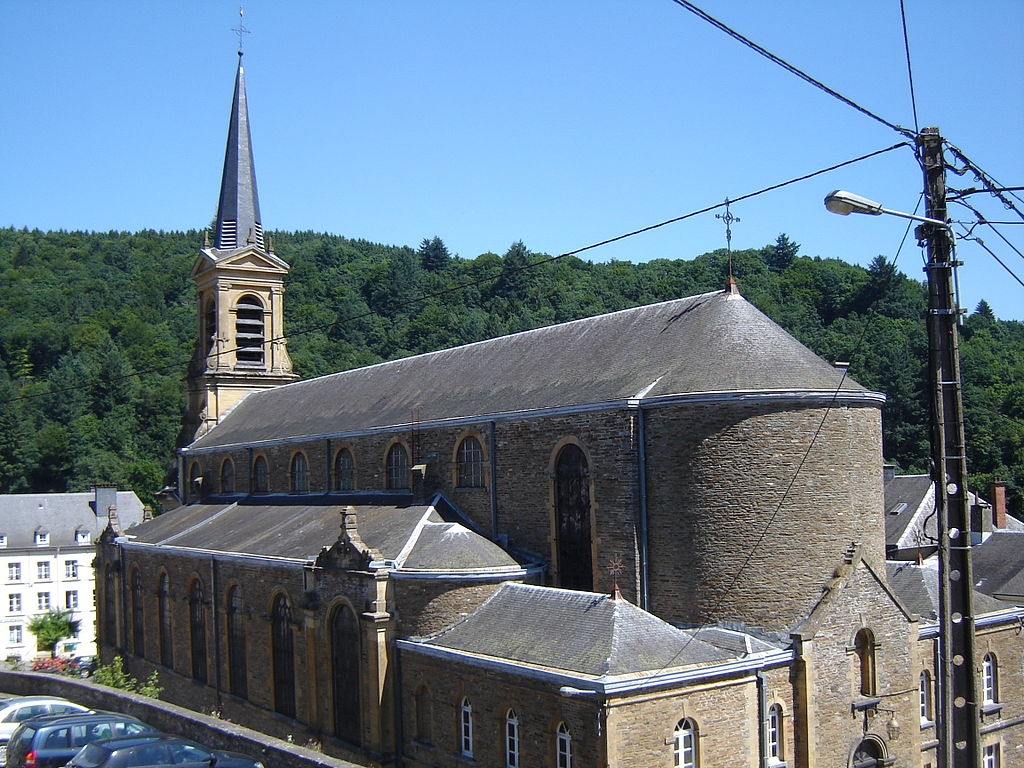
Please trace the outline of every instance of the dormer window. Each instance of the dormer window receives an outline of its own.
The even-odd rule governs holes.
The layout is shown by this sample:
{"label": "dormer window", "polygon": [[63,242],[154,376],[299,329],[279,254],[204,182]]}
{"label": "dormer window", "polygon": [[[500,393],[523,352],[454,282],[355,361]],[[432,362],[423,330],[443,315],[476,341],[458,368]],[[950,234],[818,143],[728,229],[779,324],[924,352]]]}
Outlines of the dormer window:
{"label": "dormer window", "polygon": [[81,545],[86,545],[91,543],[91,533],[88,529],[82,528],[78,528],[75,533],[75,543]]}
{"label": "dormer window", "polygon": [[6,548],[8,544],[7,534],[0,534],[0,548]]}
{"label": "dormer window", "polygon": [[38,528],[34,533],[34,544],[37,546],[49,546],[49,533],[46,529]]}

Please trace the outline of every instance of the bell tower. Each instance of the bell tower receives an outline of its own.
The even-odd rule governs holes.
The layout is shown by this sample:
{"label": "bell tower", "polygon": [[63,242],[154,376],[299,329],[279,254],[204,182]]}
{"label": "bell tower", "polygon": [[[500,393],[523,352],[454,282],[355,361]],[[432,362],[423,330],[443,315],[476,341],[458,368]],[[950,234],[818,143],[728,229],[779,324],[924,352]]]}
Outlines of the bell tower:
{"label": "bell tower", "polygon": [[208,237],[190,273],[196,282],[198,315],[197,341],[188,376],[188,411],[183,435],[186,443],[207,432],[249,392],[273,387],[296,380],[283,333],[284,278],[290,266],[274,254],[263,233],[252,153],[242,53],[241,49],[235,82],[213,245]]}

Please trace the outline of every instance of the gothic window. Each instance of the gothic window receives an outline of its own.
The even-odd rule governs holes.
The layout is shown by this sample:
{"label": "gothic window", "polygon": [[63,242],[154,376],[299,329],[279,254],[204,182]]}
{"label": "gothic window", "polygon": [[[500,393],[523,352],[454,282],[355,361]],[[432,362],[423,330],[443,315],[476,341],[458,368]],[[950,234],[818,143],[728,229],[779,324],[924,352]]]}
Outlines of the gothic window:
{"label": "gothic window", "polygon": [[429,689],[425,686],[420,686],[414,694],[415,716],[415,741],[426,744],[432,743],[432,709]]}
{"label": "gothic window", "polygon": [[520,768],[520,727],[518,717],[515,710],[511,709],[506,713],[505,724],[505,768]]}
{"label": "gothic window", "polygon": [[221,466],[220,481],[221,493],[226,494],[230,494],[234,493],[234,467],[233,462],[230,458],[226,458]]}
{"label": "gothic window", "polygon": [[768,711],[766,735],[766,747],[769,765],[776,765],[784,762],[783,747],[782,712],[781,705],[773,704]]}
{"label": "gothic window", "polygon": [[264,310],[262,302],[256,297],[252,295],[246,295],[239,299],[236,311],[236,359],[239,366],[254,367],[264,367]]}
{"label": "gothic window", "polygon": [[932,723],[933,719],[933,699],[931,675],[927,669],[921,672],[919,684],[920,710],[920,719],[922,724]]}
{"label": "gothic window", "polygon": [[462,440],[457,450],[457,486],[463,488],[479,488],[484,486],[483,461],[483,450],[480,442],[476,437],[470,436]]}
{"label": "gothic window", "polygon": [[145,656],[144,633],[144,611],[141,569],[135,567],[132,572],[131,588],[132,600],[132,625],[133,647],[134,653],[141,657]]}
{"label": "gothic window", "polygon": [[188,493],[190,498],[199,498],[202,494],[203,474],[201,465],[197,460],[190,465],[189,474],[189,482]]}
{"label": "gothic window", "polygon": [[356,744],[360,743],[360,710],[359,667],[360,645],[358,624],[355,614],[348,606],[342,605],[334,611],[331,623],[331,653],[333,669],[333,687],[335,730],[335,735],[349,742]]}
{"label": "gothic window", "polygon": [[572,768],[573,764],[572,755],[572,740],[571,733],[568,727],[564,722],[560,722],[557,728],[556,737],[556,762],[557,768]]}
{"label": "gothic window", "polygon": [[229,590],[227,604],[227,626],[228,642],[227,649],[228,657],[229,689],[232,694],[241,698],[247,698],[246,626],[245,621],[245,606],[241,588],[237,584]]}
{"label": "gothic window", "polygon": [[404,445],[396,443],[389,449],[386,459],[386,473],[387,489],[392,490],[401,490],[410,488],[409,475],[409,460],[408,453]]}
{"label": "gothic window", "polygon": [[269,490],[269,473],[266,459],[262,456],[257,456],[253,464],[252,477],[253,475],[252,486],[252,493],[267,493]]}
{"label": "gothic window", "polygon": [[290,490],[294,493],[308,493],[309,489],[309,476],[308,463],[304,453],[298,452],[292,458],[290,470]]}
{"label": "gothic window", "polygon": [[343,491],[355,490],[355,470],[353,457],[351,451],[346,448],[342,448],[337,454],[335,458],[334,471],[334,490]]}
{"label": "gothic window", "polygon": [[473,730],[473,715],[471,703],[468,698],[463,698],[461,702],[459,710],[460,718],[460,752],[463,757],[472,758],[474,753]]}
{"label": "gothic window", "polygon": [[983,704],[993,704],[998,702],[998,676],[997,663],[995,657],[992,653],[986,653],[982,661],[982,682]]}
{"label": "gothic window", "polygon": [[159,632],[161,664],[166,667],[173,667],[173,633],[169,584],[169,576],[164,572],[159,578],[158,591]]}
{"label": "gothic window", "polygon": [[272,612],[272,655],[274,702],[275,711],[288,717],[294,717],[296,713],[295,704],[294,646],[291,605],[283,594],[279,594],[274,600]]}
{"label": "gothic window", "polygon": [[860,685],[860,693],[864,696],[874,696],[876,692],[875,646],[873,633],[869,629],[865,628],[858,631],[855,637],[854,650],[858,658]]}
{"label": "gothic window", "polygon": [[675,768],[699,768],[699,757],[696,725],[690,718],[684,718],[678,722],[674,730],[673,747],[674,760],[673,764]]}
{"label": "gothic window", "polygon": [[558,455],[555,470],[556,495],[555,502],[557,545],[557,560],[559,585],[566,588],[588,591],[593,589],[591,538],[591,511],[588,463],[582,450],[574,444],[568,444],[562,448]]}
{"label": "gothic window", "polygon": [[217,327],[217,320],[215,303],[212,299],[208,299],[205,303],[205,307],[203,317],[203,327],[204,357],[208,357],[214,350],[216,341]]}
{"label": "gothic window", "polygon": [[197,578],[192,581],[189,594],[189,623],[192,677],[201,682],[206,682],[207,678],[206,621],[206,612],[204,588],[201,580]]}
{"label": "gothic window", "polygon": [[[107,563],[104,574],[104,639],[107,644],[118,645],[117,632],[117,618],[116,614],[117,592],[116,578],[113,568]],[[39,609],[43,610],[42,604]]]}

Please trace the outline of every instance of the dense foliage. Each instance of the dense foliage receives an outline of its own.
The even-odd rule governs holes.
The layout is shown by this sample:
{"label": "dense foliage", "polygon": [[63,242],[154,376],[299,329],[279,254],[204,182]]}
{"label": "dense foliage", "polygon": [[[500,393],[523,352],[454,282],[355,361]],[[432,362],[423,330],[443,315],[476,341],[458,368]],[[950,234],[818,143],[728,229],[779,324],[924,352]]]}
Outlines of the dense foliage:
{"label": "dense foliage", "polygon": [[[183,382],[197,327],[190,271],[201,233],[66,233],[5,229],[0,238],[0,493],[84,490],[94,483],[114,483],[147,499],[166,482],[185,405]],[[424,239],[417,250],[310,232],[272,234],[275,252],[291,265],[285,304],[290,353],[300,376],[309,377],[632,306],[722,289],[728,273],[728,255],[721,250],[688,260],[656,259],[641,263],[584,261],[574,257],[550,259],[515,242],[503,256],[488,252],[470,260],[450,253],[440,238]],[[904,471],[928,471],[925,294],[922,284],[901,274],[879,256],[866,268],[827,258],[801,256],[798,245],[782,234],[772,245],[732,253],[733,271],[745,296],[825,359],[847,361],[854,379],[889,396],[883,413],[885,457]],[[1024,475],[1024,323],[998,320],[983,301],[964,321],[961,348],[971,484],[983,494],[994,476],[1007,480],[1011,511],[1021,518]]]}

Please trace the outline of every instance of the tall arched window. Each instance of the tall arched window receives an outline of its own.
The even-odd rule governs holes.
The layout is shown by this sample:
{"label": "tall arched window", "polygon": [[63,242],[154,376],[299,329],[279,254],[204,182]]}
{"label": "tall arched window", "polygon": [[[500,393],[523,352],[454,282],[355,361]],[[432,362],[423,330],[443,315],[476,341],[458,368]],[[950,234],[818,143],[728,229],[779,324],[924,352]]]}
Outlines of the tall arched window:
{"label": "tall arched window", "polygon": [[457,486],[464,488],[478,488],[484,486],[483,453],[480,441],[475,436],[468,436],[459,443],[457,454]]}
{"label": "tall arched window", "polygon": [[297,452],[292,458],[290,470],[290,490],[294,493],[307,493],[309,490],[309,476],[308,463],[303,452]]}
{"label": "tall arched window", "polygon": [[342,605],[333,612],[331,624],[331,655],[332,659],[335,735],[354,744],[360,743],[360,697],[359,674],[360,643],[358,623],[355,614],[348,606]]}
{"label": "tall arched window", "polygon": [[269,473],[267,461],[264,456],[257,456],[253,464],[252,477],[252,493],[267,493],[269,490]]}
{"label": "tall arched window", "polygon": [[766,749],[769,765],[780,764],[784,762],[783,744],[782,711],[780,704],[774,704],[769,707],[766,728]]}
{"label": "tall arched window", "polygon": [[355,489],[355,470],[353,457],[351,451],[346,448],[343,448],[336,454],[334,468],[334,490],[346,491]]}
{"label": "tall arched window", "polygon": [[272,612],[272,654],[274,703],[275,711],[288,717],[295,717],[294,640],[292,626],[292,615],[290,603],[283,594],[279,594],[274,600]]}
{"label": "tall arched window", "polygon": [[190,499],[200,498],[202,495],[203,475],[202,466],[197,460],[191,463],[189,470],[189,478],[188,495]]}
{"label": "tall arched window", "polygon": [[[203,329],[204,357],[209,358],[215,347],[217,331],[217,326],[216,305],[212,298],[205,301],[203,317]],[[216,366],[219,361],[211,361],[207,360],[207,367]]]}
{"label": "tall arched window", "polygon": [[230,458],[226,458],[221,466],[220,481],[220,489],[222,494],[230,494],[234,493],[234,467],[233,462]]}
{"label": "tall arched window", "polygon": [[409,460],[408,453],[404,445],[396,442],[388,451],[386,459],[386,476],[387,488],[391,490],[401,490],[410,488],[409,473]]}
{"label": "tall arched window", "polygon": [[920,717],[922,724],[933,722],[933,692],[931,676],[929,670],[925,670],[920,673],[919,685],[920,707]]}
{"label": "tall arched window", "polygon": [[515,710],[511,709],[506,713],[505,724],[505,768],[520,768],[520,729],[519,720]]}
{"label": "tall arched window", "polygon": [[875,646],[873,633],[866,627],[857,632],[854,643],[854,649],[859,661],[860,693],[865,696],[874,696],[876,692]]}
{"label": "tall arched window", "polygon": [[206,682],[207,678],[206,621],[206,603],[203,582],[197,578],[191,582],[189,594],[189,619],[191,662],[192,677],[201,682]]}
{"label": "tall arched window", "polygon": [[432,744],[432,709],[429,689],[424,685],[418,688],[414,694],[415,714],[415,739],[422,744]]}
{"label": "tall arched window", "polygon": [[573,763],[572,752],[572,738],[571,733],[568,727],[564,722],[560,722],[557,728],[556,737],[556,746],[557,768],[572,768]]}
{"label": "tall arched window", "polygon": [[159,578],[158,589],[159,633],[161,665],[169,668],[173,668],[173,632],[169,583],[169,578],[166,573],[162,573]]}
{"label": "tall arched window", "polygon": [[[119,645],[117,635],[118,618],[116,614],[118,589],[116,575],[112,566],[108,563],[105,568],[104,575],[104,622],[103,626],[105,642],[115,646]],[[40,608],[49,607],[40,604]]]}
{"label": "tall arched window", "polygon": [[145,657],[144,630],[144,611],[141,569],[135,567],[132,571],[131,583],[132,605],[132,636],[133,650],[136,656]]}
{"label": "tall arched window", "polygon": [[998,688],[998,672],[996,658],[992,653],[986,653],[982,661],[982,682],[983,704],[992,704],[997,703],[999,699]]}
{"label": "tall arched window", "polygon": [[227,603],[228,664],[229,690],[233,695],[243,698],[247,698],[247,671],[245,609],[244,599],[240,585],[233,585],[229,591]]}
{"label": "tall arched window", "polygon": [[690,719],[684,718],[678,722],[674,730],[673,747],[674,760],[673,764],[675,768],[697,768],[699,764],[699,756],[696,724]]}
{"label": "tall arched window", "polygon": [[460,718],[460,752],[463,757],[472,758],[474,753],[473,715],[471,703],[468,698],[464,697],[461,702],[459,710]]}
{"label": "tall arched window", "polygon": [[264,367],[264,310],[262,302],[256,297],[252,295],[246,295],[239,299],[236,311],[236,361],[239,366]]}
{"label": "tall arched window", "polygon": [[557,560],[559,585],[566,588],[587,591],[593,590],[592,554],[591,547],[591,511],[588,463],[582,450],[574,444],[568,444],[561,449],[556,460],[555,474],[556,491],[555,496],[557,537]]}

